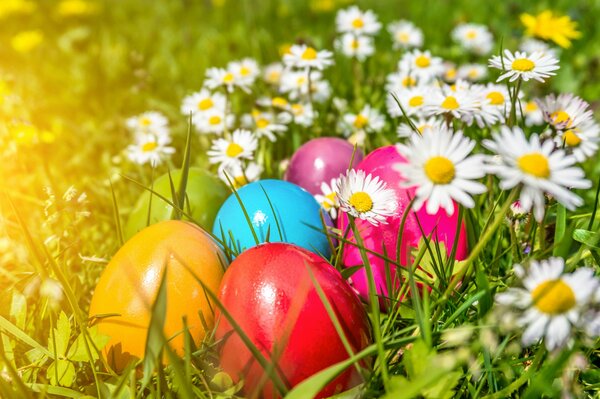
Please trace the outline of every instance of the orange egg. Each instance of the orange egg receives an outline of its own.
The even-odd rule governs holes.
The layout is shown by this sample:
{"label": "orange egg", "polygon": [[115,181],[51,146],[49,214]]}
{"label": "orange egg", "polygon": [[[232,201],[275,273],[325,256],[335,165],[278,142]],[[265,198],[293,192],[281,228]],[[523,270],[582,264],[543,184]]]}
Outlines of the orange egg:
{"label": "orange egg", "polygon": [[143,358],[151,315],[152,305],[156,299],[162,276],[166,267],[166,295],[167,299],[164,332],[171,348],[178,354],[184,354],[183,321],[184,317],[195,344],[200,344],[206,333],[199,315],[201,312],[209,328],[213,327],[214,313],[214,304],[210,304],[201,284],[192,276],[196,276],[211,290],[217,294],[226,262],[221,250],[207,233],[195,225],[181,221],[165,221],[150,226],[142,230],[127,241],[111,260],[99,280],[90,305],[90,317],[108,315],[107,317],[96,317],[99,333],[112,337],[104,350],[108,363],[117,370],[122,370],[131,360]]}

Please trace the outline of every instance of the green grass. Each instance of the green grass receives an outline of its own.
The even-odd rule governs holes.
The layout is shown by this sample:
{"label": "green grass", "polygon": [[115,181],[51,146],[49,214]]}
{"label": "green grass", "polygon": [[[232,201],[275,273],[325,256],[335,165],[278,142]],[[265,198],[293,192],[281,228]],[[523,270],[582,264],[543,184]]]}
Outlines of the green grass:
{"label": "green grass", "polygon": [[[146,358],[143,378],[133,367],[115,374],[97,353],[103,341],[87,323],[87,309],[99,274],[122,243],[120,228],[142,190],[136,182],[150,188],[152,178],[184,165],[207,167],[208,139],[192,134],[187,145],[188,119],[178,111],[182,97],[201,87],[206,68],[249,56],[264,64],[278,60],[281,45],[305,41],[319,48],[333,49],[335,9],[318,11],[313,6],[320,1],[230,0],[223,2],[176,0],[148,2],[144,0],[98,1],[98,14],[66,19],[55,14],[56,0],[38,0],[38,11],[31,15],[15,15],[0,20],[0,77],[19,100],[9,99],[0,104],[0,358],[0,397],[177,397],[222,398],[242,395],[241,386],[219,371],[217,345],[211,332],[198,349],[191,344],[181,360],[168,351],[170,367],[155,367],[164,339],[160,333],[161,297],[154,306],[151,351],[156,356]],[[596,158],[583,164],[587,177],[595,183],[593,189],[581,193],[586,204],[573,213],[554,203],[548,207],[544,230],[532,224],[529,237],[513,236],[504,219],[510,193],[503,193],[489,180],[490,192],[476,197],[477,206],[460,212],[468,227],[471,255],[464,263],[446,261],[442,254],[453,252],[425,239],[415,251],[415,264],[399,269],[407,282],[392,300],[408,296],[391,313],[382,313],[374,300],[368,310],[375,333],[375,342],[346,361],[321,372],[289,392],[289,398],[309,398],[338,373],[367,359],[373,364],[359,390],[340,397],[429,398],[557,397],[567,384],[584,397],[600,396],[600,363],[597,341],[585,346],[579,340],[561,353],[546,353],[543,347],[522,349],[516,335],[498,328],[498,316],[493,310],[493,295],[513,283],[512,264],[555,255],[565,257],[568,270],[584,265],[599,269],[600,253],[596,211],[600,164]],[[401,18],[410,19],[424,30],[425,46],[434,54],[463,63],[471,60],[450,41],[449,32],[459,21],[487,23],[501,47],[514,49],[523,30],[518,15],[523,12],[536,12],[549,8],[569,15],[578,22],[583,37],[561,53],[561,70],[546,86],[535,86],[532,96],[552,92],[575,92],[597,108],[599,95],[600,30],[596,29],[600,3],[594,0],[520,1],[370,1],[357,2],[364,9],[373,9],[384,24]],[[393,51],[385,30],[376,39],[377,54],[365,63],[357,76],[351,62],[336,54],[336,66],[324,72],[336,96],[347,100],[354,111],[366,104],[385,109],[385,75],[394,69],[400,53]],[[126,118],[152,108],[168,115],[177,152],[171,161],[155,171],[129,163],[123,152],[131,138],[123,123]],[[293,128],[267,151],[264,177],[281,178],[278,164],[310,137],[340,135],[339,114],[327,101],[312,129]],[[56,135],[55,142],[16,146],[8,134],[8,126],[21,119]],[[15,33],[33,28],[43,31],[45,43],[28,54],[16,54],[8,44]],[[65,297],[58,303],[39,295],[39,283],[49,277],[61,283]],[[269,91],[259,84],[254,95],[236,94],[231,105],[236,114],[251,111],[253,99]],[[367,150],[396,142],[394,121],[388,118],[387,130],[369,139]],[[174,217],[184,212],[185,177],[173,195]],[[71,185],[89,198],[81,202],[63,198],[63,194]],[[575,373],[570,366],[578,354],[587,360],[587,367]],[[528,238],[533,250],[526,255],[518,242]],[[430,273],[426,276],[415,266],[427,263]],[[388,254],[390,267],[398,267],[395,254]],[[489,130],[470,132],[478,138],[487,137]],[[332,264],[340,266],[339,253],[332,254]],[[58,370],[68,370],[65,377],[58,377]],[[417,289],[426,283],[431,290]],[[364,260],[368,250],[361,248]]]}

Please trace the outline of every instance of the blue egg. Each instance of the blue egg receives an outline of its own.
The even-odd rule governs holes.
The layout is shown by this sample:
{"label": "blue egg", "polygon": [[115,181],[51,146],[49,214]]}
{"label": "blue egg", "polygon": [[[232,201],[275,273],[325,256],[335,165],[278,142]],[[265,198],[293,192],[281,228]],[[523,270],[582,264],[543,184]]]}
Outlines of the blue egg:
{"label": "blue egg", "polygon": [[[280,180],[261,180],[244,186],[236,192],[241,199],[236,198],[235,194],[231,194],[218,211],[213,227],[213,234],[224,241],[232,249],[238,253],[257,245],[252,230],[253,229],[260,243],[269,242],[281,242],[292,243],[326,257],[331,256],[331,249],[327,237],[323,232],[324,228],[322,218],[328,226],[332,225],[329,215],[323,211],[318,203],[310,193],[295,184]],[[252,224],[251,228],[240,204],[240,199],[243,205]]]}

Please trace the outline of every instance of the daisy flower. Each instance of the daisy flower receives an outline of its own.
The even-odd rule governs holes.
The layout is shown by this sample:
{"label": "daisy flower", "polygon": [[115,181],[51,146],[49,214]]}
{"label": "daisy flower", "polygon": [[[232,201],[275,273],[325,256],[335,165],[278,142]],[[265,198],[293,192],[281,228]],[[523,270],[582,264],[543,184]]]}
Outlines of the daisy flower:
{"label": "daisy flower", "polygon": [[314,196],[317,201],[325,211],[329,213],[332,219],[337,219],[337,211],[339,207],[339,202],[335,190],[337,186],[337,178],[332,178],[329,184],[326,182],[322,182],[320,187],[321,191],[321,194],[317,194]]}
{"label": "daisy flower", "polygon": [[253,84],[260,73],[260,70],[257,62],[250,58],[244,58],[243,60],[230,62],[227,67],[227,70],[231,71],[234,75],[237,82],[238,81],[240,85],[249,86]]}
{"label": "daisy flower", "polygon": [[479,64],[466,64],[460,67],[459,67],[456,73],[456,78],[460,79],[464,79],[468,80],[472,82],[476,82],[485,79],[487,76],[488,71],[486,66]]}
{"label": "daisy flower", "polygon": [[451,34],[454,41],[460,44],[461,47],[469,51],[479,55],[488,54],[492,49],[494,41],[492,35],[487,27],[488,26],[472,23],[464,23],[455,27]]}
{"label": "daisy flower", "polygon": [[511,82],[520,78],[525,81],[533,79],[543,83],[546,78],[555,75],[554,71],[559,69],[558,60],[554,57],[548,54],[544,54],[539,52],[535,52],[528,56],[528,53],[517,51],[514,55],[509,50],[505,50],[503,56],[493,56],[489,61],[489,66],[506,72],[497,79],[497,82],[501,81],[508,77]]}
{"label": "daisy flower", "polygon": [[[421,135],[427,129],[441,129],[444,122],[440,119],[435,117],[430,117],[428,118],[419,118],[412,121],[417,130]],[[406,138],[411,136],[416,133],[411,126],[407,123],[401,123],[397,129],[397,134],[399,138]]]}
{"label": "daisy flower", "polygon": [[[387,108],[390,115],[394,117],[401,117],[404,115],[402,111],[403,109],[407,116],[417,115],[421,116],[423,112],[423,107],[426,102],[430,100],[429,95],[431,90],[426,86],[418,86],[416,87],[392,92],[397,97],[395,98],[390,93],[387,98]],[[402,108],[402,110],[395,99],[398,99]]]}
{"label": "daisy flower", "polygon": [[231,181],[234,189],[236,190],[249,183],[259,180],[263,169],[261,166],[254,162],[250,162],[245,166],[238,162],[225,165],[218,169],[218,176],[226,185],[230,185],[229,181]]}
{"label": "daisy flower", "polygon": [[471,124],[474,118],[474,114],[480,109],[480,101],[473,94],[470,90],[458,89],[455,85],[453,91],[451,87],[446,86],[432,91],[428,99],[430,99],[423,109],[425,115],[450,115],[455,118],[460,119],[469,125]]}
{"label": "daisy flower", "polygon": [[362,12],[357,6],[353,6],[346,9],[339,10],[336,16],[336,28],[339,33],[352,33],[358,35],[376,35],[381,28],[381,24],[379,23],[375,14],[369,10]]}
{"label": "daisy flower", "polygon": [[220,93],[211,93],[208,89],[204,89],[185,97],[182,102],[181,111],[182,115],[187,115],[207,112],[213,109],[225,109],[226,100],[224,95]]}
{"label": "daisy flower", "polygon": [[244,126],[253,130],[258,138],[265,137],[273,142],[276,140],[276,134],[287,130],[286,126],[278,122],[273,114],[268,112],[261,112],[257,110],[253,110],[251,114],[244,116],[242,121]]}
{"label": "daisy flower", "polygon": [[481,112],[475,113],[474,116],[480,126],[484,124],[489,126],[497,122],[503,123],[505,120],[505,116],[509,114],[511,107],[510,97],[506,86],[490,83],[485,86],[480,86],[476,89],[481,100]]}
{"label": "daisy flower", "polygon": [[590,119],[573,128],[567,130],[559,131],[557,135],[554,139],[557,146],[561,148],[564,144],[566,150],[574,156],[578,162],[582,162],[589,158],[593,157],[597,153],[600,140],[600,127],[597,123]]}
{"label": "daisy flower", "polygon": [[220,138],[213,140],[211,148],[208,152],[209,162],[213,164],[227,165],[233,163],[237,163],[244,159],[251,160],[258,143],[256,138],[250,131],[242,129],[238,129],[233,132],[231,139]]}
{"label": "daisy flower", "polygon": [[213,67],[208,69],[207,69],[204,83],[206,87],[212,90],[222,87],[226,89],[229,93],[233,92],[234,88],[238,87],[247,92],[249,92],[248,81],[240,78],[232,71],[227,69]]}
{"label": "daisy flower", "polygon": [[573,166],[577,161],[574,157],[566,155],[564,151],[559,149],[555,150],[553,142],[549,140],[541,143],[538,134],[533,134],[528,141],[522,130],[518,127],[510,128],[502,125],[500,132],[493,135],[492,140],[484,140],[483,145],[500,156],[499,163],[488,163],[488,171],[495,174],[501,179],[500,188],[504,190],[513,188],[518,185],[522,185],[520,197],[520,202],[523,208],[528,211],[534,208],[534,215],[537,221],[542,221],[545,213],[545,199],[544,194],[548,193],[567,208],[573,210],[584,202],[569,189],[576,188],[586,189],[591,187],[591,182],[585,179],[584,173],[580,168]]}
{"label": "daisy flower", "polygon": [[416,77],[407,72],[393,72],[386,77],[386,84],[385,88],[387,92],[398,91],[408,88],[414,87],[418,85],[418,82]]}
{"label": "daisy flower", "polygon": [[515,308],[520,314],[516,324],[521,328],[525,328],[521,339],[524,346],[529,346],[538,342],[543,339],[546,348],[551,351],[565,346],[572,334],[573,328],[582,327],[583,314],[590,306],[594,293],[598,290],[600,283],[592,268],[583,267],[576,270],[572,273],[564,273],[564,260],[560,258],[551,258],[541,261],[532,261],[528,271],[520,265],[514,265],[515,274],[522,280],[522,287],[513,287],[502,293],[496,295],[495,301],[500,305]]}
{"label": "daisy flower", "polygon": [[314,71],[316,72],[311,72],[311,84],[310,88],[313,102],[323,103],[328,100],[331,96],[331,86],[328,81],[321,78],[321,73]]}
{"label": "daisy flower", "polygon": [[391,36],[393,41],[393,49],[399,49],[418,48],[422,47],[424,39],[422,30],[417,27],[410,21],[404,20],[400,20],[390,24],[387,29]]}
{"label": "daisy flower", "polygon": [[375,52],[373,38],[366,36],[357,36],[352,33],[346,33],[335,41],[335,48],[348,58],[355,58],[360,61],[364,61],[368,57],[372,55]]}
{"label": "daisy flower", "polygon": [[290,106],[291,111],[292,119],[296,124],[307,127],[312,125],[315,118],[316,118],[317,114],[310,103],[295,103]]}
{"label": "daisy flower", "polygon": [[525,118],[525,126],[538,126],[543,124],[544,120],[544,116],[541,110],[538,105],[538,100],[532,100],[528,101],[525,101],[521,107],[523,114]]}
{"label": "daisy flower", "polygon": [[395,164],[393,168],[401,173],[406,179],[400,186],[407,187],[416,186],[414,209],[419,210],[426,201],[426,210],[428,214],[435,215],[441,207],[451,216],[454,212],[453,200],[471,209],[475,204],[471,196],[475,194],[480,194],[486,191],[486,186],[476,181],[486,175],[482,155],[469,155],[475,146],[475,142],[464,136],[461,131],[453,132],[444,126],[440,126],[436,128],[425,129],[421,135],[412,135],[408,144],[397,144],[397,150],[408,162]]}
{"label": "daisy flower", "polygon": [[444,67],[441,58],[432,56],[428,50],[424,51],[414,50],[404,54],[399,62],[398,67],[399,71],[409,73],[415,77],[421,83],[427,83],[442,75],[444,71]]}
{"label": "daisy flower", "polygon": [[444,71],[442,75],[442,79],[446,82],[451,83],[456,81],[458,72],[455,64],[450,62],[445,62],[443,63]]}
{"label": "daisy flower", "polygon": [[126,121],[126,125],[131,131],[136,132],[150,133],[151,134],[168,136],[168,119],[162,113],[154,111],[148,111],[136,116],[128,118]]}
{"label": "daisy flower", "polygon": [[344,174],[340,175],[336,183],[336,192],[340,205],[341,210],[353,216],[367,221],[376,226],[380,223],[386,224],[387,217],[392,216],[397,208],[397,200],[394,190],[387,188],[386,183],[380,180],[379,177],[374,177],[370,174],[366,176],[364,171],[351,169]]}
{"label": "daisy flower", "polygon": [[557,96],[550,94],[538,102],[538,104],[541,110],[545,121],[558,130],[568,129],[576,127],[585,122],[593,118],[593,114],[588,103],[577,96],[570,94],[561,94]]}
{"label": "daisy flower", "polygon": [[351,113],[345,114],[343,117],[344,126],[348,135],[352,132],[360,130],[375,132],[379,131],[385,126],[385,120],[383,115],[369,105],[365,105],[361,111],[355,114]]}
{"label": "daisy flower", "polygon": [[326,50],[317,51],[312,47],[302,44],[303,45],[292,45],[288,53],[284,54],[283,59],[284,64],[288,67],[303,68],[303,69],[310,68],[321,70],[333,64],[332,54],[330,51]]}
{"label": "daisy flower", "polygon": [[220,133],[230,128],[234,122],[234,115],[225,115],[224,109],[218,109],[214,108],[200,114],[197,114],[192,117],[192,122],[198,131],[204,133]]}
{"label": "daisy flower", "polygon": [[264,69],[263,74],[263,78],[266,83],[276,86],[280,84],[281,77],[283,73],[284,68],[282,64],[278,62],[267,65]]}
{"label": "daisy flower", "polygon": [[128,146],[126,151],[129,159],[133,162],[141,165],[149,163],[154,167],[162,163],[167,158],[175,152],[175,148],[168,146],[171,140],[167,136],[161,135],[157,136],[152,134],[143,134],[136,137],[135,143]]}

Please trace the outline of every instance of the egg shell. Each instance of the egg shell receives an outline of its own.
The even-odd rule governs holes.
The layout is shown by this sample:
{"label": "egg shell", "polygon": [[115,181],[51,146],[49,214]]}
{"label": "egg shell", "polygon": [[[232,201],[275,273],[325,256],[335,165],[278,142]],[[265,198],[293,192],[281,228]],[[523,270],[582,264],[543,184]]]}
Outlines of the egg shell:
{"label": "egg shell", "polygon": [[182,318],[186,318],[190,334],[198,346],[206,334],[199,315],[200,311],[209,326],[214,325],[213,304],[209,304],[202,286],[194,277],[199,278],[208,288],[217,294],[223,274],[225,262],[223,252],[207,233],[192,223],[181,221],[164,221],[148,227],[136,234],[119,249],[102,273],[92,297],[89,313],[90,317],[97,315],[116,314],[120,315],[96,319],[99,333],[112,337],[103,351],[110,365],[117,370],[123,370],[130,361],[143,358],[151,315],[151,307],[155,300],[162,277],[166,267],[166,316],[164,328],[165,338],[175,337],[170,342],[171,348],[179,355],[184,354],[184,336],[180,333],[184,326]]}
{"label": "egg shell", "polygon": [[[416,188],[401,188],[400,183],[405,180],[402,175],[393,168],[394,164],[408,162],[393,146],[385,146],[377,149],[370,153],[356,168],[379,178],[386,183],[387,187],[395,191],[399,205],[394,215],[386,219],[387,223],[375,226],[367,221],[356,219],[356,225],[366,248],[384,256],[384,247],[388,258],[396,259],[399,231],[403,216],[412,199],[415,195]],[[419,211],[409,213],[401,234],[400,253],[400,263],[405,266],[411,250],[417,248],[422,238],[421,228],[428,238],[433,232],[432,239],[444,244],[449,254],[455,242],[458,219],[458,211],[449,217],[442,208],[434,216],[427,213],[424,205]],[[372,268],[375,283],[379,295],[389,297],[385,263],[383,259],[374,254],[366,252]],[[347,245],[344,249],[342,261],[346,267],[358,266],[363,264],[359,249],[352,245]],[[365,270],[361,269],[351,276],[352,285],[359,291],[363,298],[368,299],[368,283]],[[465,259],[468,253],[467,247],[466,230],[464,222],[460,228],[455,259],[460,260]],[[346,213],[342,212],[338,219],[338,228],[343,232],[347,229],[348,221]],[[392,281],[398,283],[394,267],[390,266]],[[354,236],[350,230],[347,238],[355,242]]]}
{"label": "egg shell", "polygon": [[[326,234],[322,233],[323,225],[321,214],[327,225],[332,225],[329,215],[323,211],[318,203],[310,193],[296,185],[282,180],[262,180],[242,186],[237,192],[248,215],[260,243],[266,242],[267,234],[270,242],[285,242],[292,243],[327,257],[332,253]],[[230,248],[235,248],[239,254],[244,250],[256,246],[252,231],[236,195],[232,194],[225,202],[217,214],[213,228],[213,233],[216,237],[223,238],[224,232],[224,240]],[[235,239],[231,239],[230,233]]]}
{"label": "egg shell", "polygon": [[[349,357],[321,300],[310,277],[310,271],[330,302],[354,353],[363,349],[372,342],[368,319],[362,303],[354,291],[335,268],[318,256],[295,245],[280,243],[267,243],[248,250],[237,257],[226,271],[219,292],[219,299],[244,332],[268,360],[272,353],[278,353],[277,364],[286,382],[292,387],[314,374]],[[220,353],[221,367],[235,380],[244,379],[244,389],[247,396],[253,398],[260,383],[266,377],[268,381],[259,396],[266,398],[279,397],[272,383],[265,375],[264,371],[225,317],[217,310],[216,340],[224,339]],[[362,382],[361,376],[354,367],[350,367],[321,391],[317,397],[322,398],[350,388]]]}
{"label": "egg shell", "polygon": [[305,143],[295,152],[291,159],[283,179],[298,185],[314,195],[322,193],[320,187],[322,182],[330,183],[331,179],[336,178],[341,174],[351,167],[350,163],[353,158],[352,167],[356,166],[363,158],[363,153],[358,147],[352,159],[354,149],[353,145],[343,139],[332,137],[322,137],[313,139]]}
{"label": "egg shell", "polygon": [[[193,166],[189,171],[186,192],[187,201],[184,210],[192,216],[193,220],[206,230],[211,228],[219,208],[231,192],[220,179],[208,172]],[[128,239],[147,226],[148,208],[150,204],[150,192],[145,190],[141,194],[130,214],[124,229],[124,238]],[[171,180],[176,190],[178,190],[181,178],[181,170],[173,170],[169,179],[169,174],[165,174],[157,178],[152,185],[152,190],[172,202]],[[150,224],[170,219],[173,207],[156,195],[152,195]]]}

